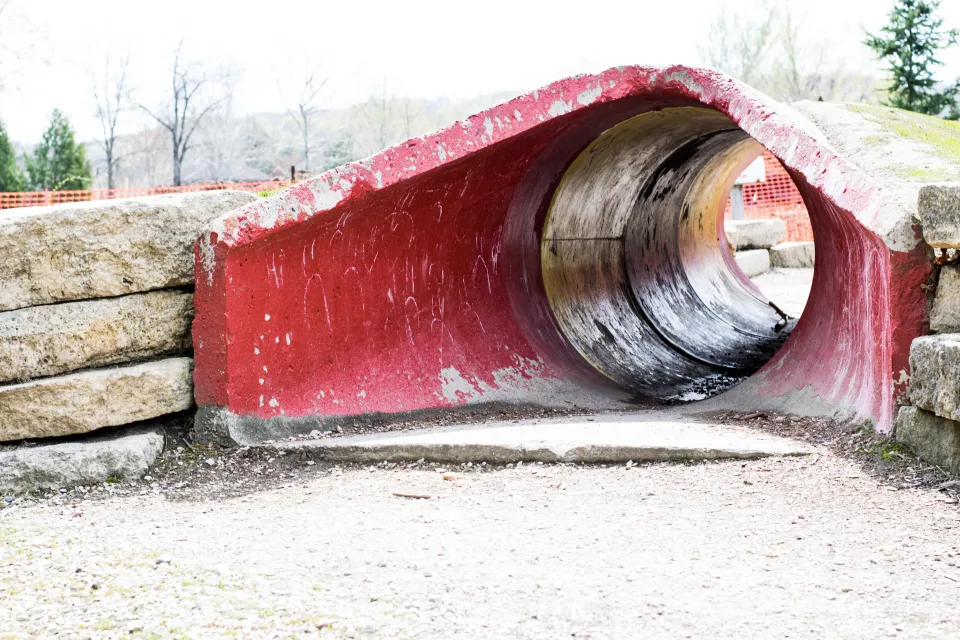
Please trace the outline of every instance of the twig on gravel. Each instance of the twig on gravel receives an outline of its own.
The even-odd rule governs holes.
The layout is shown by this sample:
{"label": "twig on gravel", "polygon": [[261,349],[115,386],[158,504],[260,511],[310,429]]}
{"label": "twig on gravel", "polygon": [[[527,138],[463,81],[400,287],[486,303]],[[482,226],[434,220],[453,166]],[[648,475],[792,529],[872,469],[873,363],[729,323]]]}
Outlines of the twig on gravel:
{"label": "twig on gravel", "polygon": [[398,492],[393,492],[392,495],[396,497],[399,497],[411,499],[431,499],[438,496],[434,496],[426,494],[400,493]]}
{"label": "twig on gravel", "polygon": [[182,441],[196,456],[198,453],[195,447],[191,444],[184,438],[181,438]]}

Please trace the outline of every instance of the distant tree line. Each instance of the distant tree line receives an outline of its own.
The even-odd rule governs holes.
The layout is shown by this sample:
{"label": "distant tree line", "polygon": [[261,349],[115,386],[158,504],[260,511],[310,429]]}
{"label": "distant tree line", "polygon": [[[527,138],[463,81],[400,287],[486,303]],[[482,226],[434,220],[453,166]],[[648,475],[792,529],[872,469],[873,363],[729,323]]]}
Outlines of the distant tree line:
{"label": "distant tree line", "polygon": [[779,99],[788,101],[807,100],[882,102],[890,106],[935,116],[956,119],[959,115],[957,101],[960,96],[960,80],[939,83],[935,75],[941,65],[940,54],[957,43],[960,32],[944,27],[944,21],[938,14],[940,0],[894,0],[886,23],[877,34],[866,34],[865,45],[880,60],[887,64],[889,83],[858,67],[856,60],[848,60],[835,52],[836,44],[819,38],[815,29],[804,29],[794,12],[795,4],[784,0],[761,0],[748,9],[731,10],[722,5],[699,51],[707,64]]}
{"label": "distant tree line", "polygon": [[[0,121],[0,191],[89,189],[95,183],[107,187],[271,179],[288,176],[292,166],[311,173],[330,169],[466,116],[514,94],[483,96],[469,102],[415,100],[394,95],[385,78],[365,102],[343,110],[324,107],[330,84],[320,70],[305,61],[275,72],[277,92],[286,104],[286,113],[237,116],[234,111],[234,72],[187,59],[181,43],[174,52],[166,95],[154,105],[143,104],[130,84],[128,57],[108,58],[101,74],[91,78],[101,132],[96,145],[83,146],[62,112],[54,110],[40,142],[27,153],[17,153]],[[806,99],[876,102],[935,116],[959,117],[960,80],[947,84],[936,79],[942,52],[958,43],[959,31],[947,28],[938,14],[939,0],[893,0],[887,23],[878,33],[866,33],[864,43],[887,66],[889,82],[835,53],[835,44],[821,40],[813,30],[805,31],[786,0],[758,0],[753,10],[720,8],[699,52],[707,64],[785,102]],[[133,133],[120,134],[128,118],[139,113],[153,124]]]}

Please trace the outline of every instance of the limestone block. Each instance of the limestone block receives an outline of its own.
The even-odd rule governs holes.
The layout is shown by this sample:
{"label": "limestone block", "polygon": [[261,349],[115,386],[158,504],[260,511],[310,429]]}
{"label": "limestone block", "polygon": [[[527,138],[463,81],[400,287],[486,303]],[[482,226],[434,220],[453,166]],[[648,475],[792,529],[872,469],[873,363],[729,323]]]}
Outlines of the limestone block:
{"label": "limestone block", "polygon": [[773,219],[725,221],[724,227],[728,242],[735,250],[752,249],[767,249],[781,242],[786,235],[786,225],[784,220]]}
{"label": "limestone block", "polygon": [[98,367],[184,351],[191,348],[192,294],[174,289],[112,298],[56,304],[4,312],[0,312],[0,383],[57,375],[80,369]]}
{"label": "limestone block", "polygon": [[103,482],[109,478],[124,479],[140,478],[145,474],[162,450],[164,439],[162,434],[155,432],[146,432],[117,437],[102,437],[76,442],[66,442],[5,450],[0,450],[0,494],[15,494],[44,489],[58,489]]}
{"label": "limestone block", "polygon": [[0,387],[0,441],[50,437],[84,433],[103,427],[118,426],[188,409],[192,406],[192,360],[188,358],[172,358],[120,368],[98,369]]}
{"label": "limestone block", "polygon": [[943,418],[915,407],[905,406],[900,409],[897,417],[895,431],[896,439],[910,447],[915,453],[925,460],[953,473],[960,473],[960,422]]}
{"label": "limestone block", "polygon": [[770,257],[771,265],[776,268],[809,268],[814,267],[815,261],[815,246],[813,242],[804,242],[787,242],[776,245],[770,249]]}
{"label": "limestone block", "polygon": [[960,334],[945,334],[933,336],[926,336],[915,339],[911,345],[910,358],[911,373],[910,384],[911,401],[915,406],[947,419],[960,420]]}
{"label": "limestone block", "polygon": [[753,277],[769,271],[770,267],[770,259],[769,252],[764,249],[756,249],[758,250],[739,251],[734,255],[735,261],[742,271],[749,277]]}
{"label": "limestone block", "polygon": [[941,268],[938,286],[930,315],[931,331],[938,333],[960,333],[960,265],[948,265]]}
{"label": "limestone block", "polygon": [[193,280],[193,245],[210,220],[256,199],[254,194],[236,191],[212,191],[126,199],[97,201],[5,210],[0,220],[0,311],[64,301],[108,297],[191,284]]}
{"label": "limestone block", "polygon": [[921,219],[924,239],[930,246],[941,248],[960,248],[960,185],[927,185],[920,189],[918,199],[918,213]]}

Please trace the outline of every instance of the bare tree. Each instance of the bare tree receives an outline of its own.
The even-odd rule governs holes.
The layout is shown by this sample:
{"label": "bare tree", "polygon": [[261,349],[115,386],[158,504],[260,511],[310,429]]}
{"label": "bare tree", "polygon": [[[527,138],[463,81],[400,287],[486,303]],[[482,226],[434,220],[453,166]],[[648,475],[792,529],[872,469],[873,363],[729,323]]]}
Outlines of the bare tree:
{"label": "bare tree", "polygon": [[[318,98],[327,84],[327,79],[320,76],[318,70],[308,70],[305,75],[299,96],[296,100],[296,111],[290,108],[286,109],[288,113],[296,123],[300,131],[302,142],[302,150],[304,162],[304,170],[309,171],[311,167],[311,152],[313,146],[311,123],[312,117],[319,111]],[[283,88],[278,78],[278,85],[281,95],[283,95]]]}
{"label": "bare tree", "polygon": [[171,170],[170,162],[169,139],[166,130],[159,127],[143,128],[137,133],[120,138],[120,146],[124,148],[128,160],[123,165],[122,172],[125,180],[138,187],[143,186],[154,186],[160,183],[163,175],[168,175]]}
{"label": "bare tree", "polygon": [[831,55],[831,44],[816,37],[802,33],[800,22],[795,19],[791,10],[787,6],[780,13],[779,49],[770,80],[770,92],[785,100],[818,99],[863,102],[875,101],[880,83],[879,78],[870,75],[846,57]]}
{"label": "bare tree", "polygon": [[196,131],[205,118],[226,100],[227,96],[212,99],[208,94],[217,80],[199,66],[186,64],[181,57],[183,43],[182,39],[177,48],[172,72],[172,91],[165,113],[158,114],[141,104],[139,107],[169,132],[172,146],[173,185],[181,186],[183,161],[185,156],[192,147],[191,142]]}
{"label": "bare tree", "polygon": [[129,110],[129,89],[127,83],[127,73],[129,65],[129,56],[123,57],[114,71],[109,53],[106,59],[105,68],[101,82],[94,82],[94,95],[97,105],[97,116],[100,121],[102,133],[102,139],[98,141],[105,154],[105,159],[108,189],[114,189],[116,170],[121,157],[117,150],[117,125],[120,113]]}
{"label": "bare tree", "polygon": [[733,76],[752,86],[763,72],[766,60],[774,43],[776,30],[777,10],[776,3],[771,0],[763,0],[756,11],[728,11],[725,4],[721,4],[720,12],[711,24],[705,45],[699,47],[700,55],[713,68]]}
{"label": "bare tree", "polygon": [[233,101],[231,97],[225,101],[210,117],[198,135],[197,150],[187,165],[190,175],[196,175],[202,179],[220,182],[235,180],[246,181],[268,179],[269,175],[263,169],[263,156],[269,153],[270,140],[266,136],[253,117],[237,118],[233,110]]}
{"label": "bare tree", "polygon": [[813,34],[807,34],[792,12],[789,3],[770,0],[760,0],[751,10],[729,11],[722,5],[718,15],[711,25],[705,45],[699,52],[709,65],[743,81],[755,88],[779,99],[791,101],[807,99],[875,101],[879,81],[846,56],[837,56],[829,43]]}
{"label": "bare tree", "polygon": [[417,109],[409,97],[403,99],[402,112],[402,116],[404,127],[404,138],[409,139],[415,135],[413,132],[415,129],[414,124],[419,114]]}
{"label": "bare tree", "polygon": [[389,92],[385,78],[376,89],[374,93],[363,106],[359,113],[369,129],[369,133],[377,151],[386,148],[396,141],[395,122],[395,101]]}

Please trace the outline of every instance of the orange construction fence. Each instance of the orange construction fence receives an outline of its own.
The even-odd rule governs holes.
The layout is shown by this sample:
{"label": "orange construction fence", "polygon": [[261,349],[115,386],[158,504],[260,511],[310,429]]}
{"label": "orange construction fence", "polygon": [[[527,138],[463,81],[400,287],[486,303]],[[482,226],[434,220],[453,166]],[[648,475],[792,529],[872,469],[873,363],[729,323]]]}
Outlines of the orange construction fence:
{"label": "orange construction fence", "polygon": [[[787,228],[787,241],[813,241],[813,232],[807,211],[799,191],[787,172],[772,154],[765,152],[763,156],[766,177],[763,182],[742,185],[745,214],[746,219],[756,219],[779,218],[785,221]],[[728,220],[732,218],[731,202],[728,198],[724,216]]]}
{"label": "orange construction fence", "polygon": [[[802,197],[790,177],[776,158],[769,153],[764,153],[766,179],[762,182],[742,185],[745,217],[749,219],[779,218],[787,222],[787,241],[813,241],[812,227]],[[288,179],[262,182],[201,184],[176,187],[169,186],[105,190],[19,192],[0,192],[0,209],[58,204],[63,203],[189,192],[230,189],[253,192],[270,191],[285,188],[293,184]],[[729,199],[725,209],[725,219],[731,219],[732,213]]]}
{"label": "orange construction fence", "polygon": [[287,179],[261,182],[200,184],[175,187],[169,186],[117,189],[62,191],[8,192],[0,192],[0,209],[50,205],[73,202],[92,201],[176,193],[194,192],[231,189],[251,192],[272,191],[290,186],[292,182]]}

